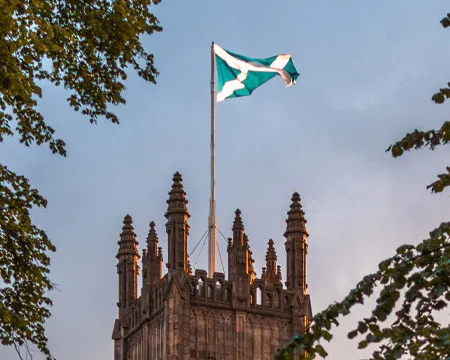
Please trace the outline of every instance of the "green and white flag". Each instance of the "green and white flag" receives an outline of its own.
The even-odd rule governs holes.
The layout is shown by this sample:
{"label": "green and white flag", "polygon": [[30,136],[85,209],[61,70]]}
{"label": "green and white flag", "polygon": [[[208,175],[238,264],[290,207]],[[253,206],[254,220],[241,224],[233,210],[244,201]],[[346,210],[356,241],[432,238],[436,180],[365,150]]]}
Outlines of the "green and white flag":
{"label": "green and white flag", "polygon": [[263,59],[252,58],[244,56],[225,50],[216,44],[214,44],[214,50],[216,62],[218,81],[218,88],[217,101],[220,102],[226,99],[235,97],[248,96],[258,87],[277,75],[281,76],[287,87],[294,84],[299,74],[295,68],[290,55],[286,54],[282,54]]}

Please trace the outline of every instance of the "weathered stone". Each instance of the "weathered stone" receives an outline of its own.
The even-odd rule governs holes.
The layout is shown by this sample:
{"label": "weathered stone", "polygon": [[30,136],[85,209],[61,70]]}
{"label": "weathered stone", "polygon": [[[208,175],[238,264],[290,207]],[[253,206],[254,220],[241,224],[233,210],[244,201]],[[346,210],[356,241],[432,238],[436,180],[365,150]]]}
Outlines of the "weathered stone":
{"label": "weathered stone", "polygon": [[212,278],[208,278],[206,271],[197,269],[192,276],[187,251],[187,240],[189,232],[187,202],[183,188],[181,174],[175,173],[166,214],[167,221],[166,228],[168,240],[168,273],[162,276],[162,257],[154,222],[150,224],[147,246],[142,256],[143,278],[141,296],[137,297],[138,254],[136,237],[130,216],[125,217],[118,255],[119,295],[119,315],[114,324],[113,334],[114,346],[114,360],[188,360],[192,359],[205,360],[215,359],[234,360],[272,359],[278,347],[286,345],[292,336],[306,330],[305,326],[311,318],[311,308],[309,296],[306,292],[306,274],[307,232],[299,195],[294,193],[287,221],[286,238],[287,270],[287,289],[283,289],[281,274],[273,241],[269,240],[265,266],[261,280],[256,277],[248,238],[245,233],[241,212],[237,209],[232,231],[234,236],[228,240],[228,280],[223,273],[214,273]]}

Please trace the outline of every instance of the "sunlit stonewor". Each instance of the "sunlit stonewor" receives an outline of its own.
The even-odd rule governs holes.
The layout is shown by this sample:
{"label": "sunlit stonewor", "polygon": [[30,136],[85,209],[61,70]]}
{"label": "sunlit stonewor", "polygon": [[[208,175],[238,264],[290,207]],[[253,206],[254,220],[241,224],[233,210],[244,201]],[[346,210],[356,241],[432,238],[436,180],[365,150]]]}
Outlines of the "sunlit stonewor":
{"label": "sunlit stonewor", "polygon": [[293,194],[285,231],[287,266],[285,288],[282,283],[282,275],[273,241],[269,239],[266,257],[266,265],[262,270],[261,278],[257,278],[253,265],[254,261],[241,216],[241,212],[237,210],[232,228],[233,238],[228,239],[228,275],[216,272],[211,279],[204,270],[197,270],[192,274],[187,248],[189,229],[188,220],[190,216],[180,174],[176,173],[173,178],[173,185],[169,194],[166,227],[168,250],[166,265],[169,271],[163,276],[163,257],[154,225],[151,221],[146,248],[142,254],[142,290],[139,298],[137,292],[139,270],[138,261],[140,257],[131,217],[127,215],[124,220],[123,230],[120,236],[117,269],[119,281],[118,318],[113,325],[114,360],[185,359],[225,359],[229,360],[272,359],[278,347],[286,345],[293,335],[303,332],[311,316],[310,299],[306,292],[306,277],[307,231],[298,193]]}

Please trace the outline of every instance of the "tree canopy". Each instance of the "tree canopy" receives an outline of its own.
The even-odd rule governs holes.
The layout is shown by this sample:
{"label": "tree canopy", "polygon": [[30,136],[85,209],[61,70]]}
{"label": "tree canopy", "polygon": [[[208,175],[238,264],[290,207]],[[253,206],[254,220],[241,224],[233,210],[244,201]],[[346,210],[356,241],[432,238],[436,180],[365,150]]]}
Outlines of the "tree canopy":
{"label": "tree canopy", "polygon": [[[350,339],[361,337],[357,347],[362,350],[371,344],[378,344],[370,359],[377,360],[394,360],[404,357],[417,360],[450,359],[450,325],[440,323],[436,318],[436,314],[446,308],[450,302],[450,222],[442,222],[437,228],[431,231],[428,238],[416,245],[401,245],[393,256],[381,262],[377,271],[364,277],[349,293],[342,301],[333,304],[314,316],[306,333],[292,338],[288,346],[279,350],[276,359],[281,360],[300,358],[311,359],[328,356],[323,343],[332,339],[332,328],[339,325],[339,318],[350,314],[352,307],[357,304],[363,304],[368,297],[377,294],[375,306],[368,317],[360,320],[353,331],[347,334]],[[424,131],[416,129],[388,148],[393,157],[398,157],[411,150],[424,149],[435,150],[438,146],[447,145],[450,141],[450,121],[445,121],[440,128]],[[434,193],[440,193],[450,186],[450,166],[427,187]],[[441,104],[450,98],[450,82],[447,87],[432,96],[434,103]],[[450,26],[450,14],[441,20],[442,27],[446,28]]]}
{"label": "tree canopy", "polygon": [[[73,109],[88,117],[90,122],[95,123],[100,117],[116,123],[120,122],[111,107],[125,103],[124,92],[128,68],[133,69],[144,80],[155,84],[158,73],[154,66],[153,55],[143,48],[142,37],[162,30],[157,19],[151,12],[152,6],[158,4],[160,0],[0,0],[0,143],[8,136],[16,137],[26,146],[46,144],[53,153],[66,156],[65,141],[56,137],[54,129],[48,125],[39,110],[39,101],[43,100],[42,86],[45,82],[64,87],[68,95],[67,101]],[[20,356],[19,346],[33,344],[49,359],[53,358],[47,344],[44,322],[50,315],[51,300],[47,294],[54,287],[49,277],[50,253],[56,249],[43,230],[34,225],[30,216],[30,210],[34,207],[46,207],[46,201],[24,176],[17,175],[0,160],[0,344],[14,346]]]}

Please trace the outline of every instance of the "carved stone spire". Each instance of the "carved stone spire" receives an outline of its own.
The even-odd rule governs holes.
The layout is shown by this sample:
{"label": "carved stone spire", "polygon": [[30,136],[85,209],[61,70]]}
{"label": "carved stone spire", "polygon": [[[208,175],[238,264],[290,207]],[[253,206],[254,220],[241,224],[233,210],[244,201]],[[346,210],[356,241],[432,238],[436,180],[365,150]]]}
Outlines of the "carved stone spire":
{"label": "carved stone spire", "polygon": [[162,277],[162,263],[163,259],[158,249],[158,238],[157,233],[155,227],[155,223],[151,220],[149,232],[147,238],[147,247],[145,261],[145,268],[143,272],[144,277],[143,282],[144,285],[151,286],[158,282]]}
{"label": "carved stone spire", "polygon": [[266,254],[266,265],[263,278],[262,279],[266,281],[266,284],[270,285],[275,284],[279,284],[281,280],[281,271],[279,266],[277,266],[277,256],[276,251],[274,247],[274,243],[272,239],[269,239],[268,244],[268,248]]}
{"label": "carved stone spire", "polygon": [[302,209],[300,196],[296,191],[292,196],[290,208],[288,212],[288,217],[286,221],[287,225],[284,235],[286,239],[285,247],[286,247],[287,260],[286,264],[287,268],[287,278],[286,285],[288,290],[299,289],[306,295],[306,266],[307,244],[306,240],[308,236],[304,211]]}
{"label": "carved stone spire", "polygon": [[265,260],[266,258],[266,266],[267,270],[275,273],[276,271],[276,266],[277,258],[276,251],[274,247],[274,243],[272,239],[269,239],[268,244],[268,248],[267,250]]}
{"label": "carved stone spire", "polygon": [[119,250],[116,256],[118,260],[117,269],[119,276],[119,308],[124,309],[137,299],[137,276],[139,272],[139,267],[137,263],[140,256],[137,247],[138,244],[132,223],[132,219],[130,215],[126,215],[123,222],[122,232],[120,235],[120,239],[118,243],[119,247]]}
{"label": "carved stone spire", "polygon": [[116,257],[118,258],[122,255],[135,255],[139,256],[138,247],[137,249],[138,242],[136,239],[136,235],[132,223],[132,219],[130,215],[125,215],[123,222],[122,232],[120,235],[120,239],[118,243],[119,247],[118,253]]}
{"label": "carved stone spire", "polygon": [[233,245],[237,247],[238,245],[243,246],[244,244],[244,227],[243,222],[241,216],[241,211],[238,209],[236,209],[235,214],[235,218],[234,220],[232,229],[233,233]]}
{"label": "carved stone spire", "polygon": [[183,188],[181,174],[177,171],[173,177],[173,184],[167,201],[168,209],[165,215],[167,219],[166,227],[166,231],[168,235],[168,260],[167,265],[169,271],[176,270],[180,270],[189,273],[189,266],[187,246],[187,240],[189,232],[188,218],[190,217],[187,207],[187,203],[186,194]]}
{"label": "carved stone spire", "polygon": [[155,228],[155,224],[152,220],[150,223],[150,227],[149,232],[147,238],[147,250],[149,254],[158,255],[158,237]]}
{"label": "carved stone spire", "polygon": [[280,281],[281,283],[282,277],[281,266],[279,265],[277,265],[277,274]]}
{"label": "carved stone spire", "polygon": [[288,217],[286,221],[287,225],[286,231],[284,235],[285,236],[290,233],[297,232],[302,233],[308,236],[306,229],[306,224],[307,220],[305,218],[305,214],[303,210],[302,211],[301,200],[300,195],[295,191],[293,195],[292,194],[290,209],[288,212]]}
{"label": "carved stone spire", "polygon": [[236,209],[235,214],[235,218],[233,224],[232,230],[244,230],[244,227],[241,216],[241,212],[240,209]]}
{"label": "carved stone spire", "polygon": [[232,302],[234,307],[239,308],[245,308],[249,295],[249,284],[253,281],[254,275],[252,259],[251,254],[249,249],[248,238],[244,231],[244,226],[241,216],[241,212],[238,208],[235,212],[235,217],[232,228],[233,234],[232,242],[230,241],[227,249],[228,253],[228,277],[233,284],[232,291]]}
{"label": "carved stone spire", "polygon": [[167,201],[168,209],[165,215],[166,219],[171,214],[184,214],[190,217],[187,207],[188,201],[186,198],[186,194],[183,187],[181,174],[178,172],[176,172],[173,177],[173,182],[171,190],[169,193],[169,198]]}

